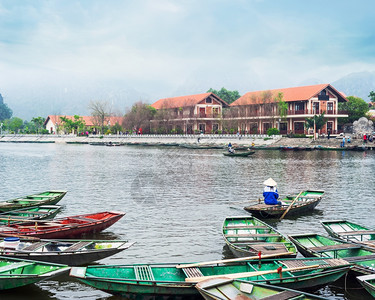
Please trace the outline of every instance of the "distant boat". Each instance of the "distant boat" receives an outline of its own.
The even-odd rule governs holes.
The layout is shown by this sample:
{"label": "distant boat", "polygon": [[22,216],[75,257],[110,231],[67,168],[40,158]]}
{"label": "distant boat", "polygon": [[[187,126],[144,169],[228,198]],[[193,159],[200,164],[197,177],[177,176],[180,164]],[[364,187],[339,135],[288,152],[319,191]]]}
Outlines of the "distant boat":
{"label": "distant boat", "polygon": [[[298,195],[289,195],[282,199],[281,200],[287,205],[268,205],[263,202],[264,201],[259,199],[258,203],[248,206],[244,207],[245,210],[249,212],[253,215],[260,218],[277,218],[282,216],[289,206]],[[288,212],[286,216],[295,215],[299,215],[307,211],[312,210],[318,205],[324,195],[324,191],[320,190],[304,190],[298,197],[298,198]]]}
{"label": "distant boat", "polygon": [[[64,274],[70,270],[70,266],[63,265],[40,262],[26,260],[22,260],[11,258],[0,257],[0,290],[6,290],[20,287],[35,283],[44,280]],[[25,299],[28,297],[25,295]]]}
{"label": "distant boat", "polygon": [[55,217],[60,210],[61,210],[62,206],[56,205],[43,205],[31,207],[0,213],[0,224],[7,225],[9,224],[22,222],[30,220],[34,220],[51,219]]}
{"label": "distant boat", "polygon": [[3,212],[35,206],[46,205],[54,205],[58,203],[65,195],[68,191],[62,191],[53,190],[35,194],[26,196],[6,201],[0,202],[0,212]]}
{"label": "distant boat", "polygon": [[242,157],[246,157],[255,153],[255,151],[249,151],[245,152],[224,152],[223,155],[225,156]]}
{"label": "distant boat", "polygon": [[107,211],[103,212],[73,216],[55,219],[48,221],[32,221],[14,224],[10,224],[9,226],[0,226],[0,236],[9,236],[32,237],[47,239],[60,239],[65,238],[80,237],[84,235],[96,233],[101,231],[111,226],[126,214],[122,212],[114,212]]}

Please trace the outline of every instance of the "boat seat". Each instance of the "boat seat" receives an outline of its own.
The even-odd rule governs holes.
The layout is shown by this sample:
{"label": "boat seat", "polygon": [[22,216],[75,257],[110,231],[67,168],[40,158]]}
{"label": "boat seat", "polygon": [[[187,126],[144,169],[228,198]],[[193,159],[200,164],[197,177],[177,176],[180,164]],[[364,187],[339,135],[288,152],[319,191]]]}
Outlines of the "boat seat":
{"label": "boat seat", "polygon": [[189,268],[182,268],[183,271],[187,278],[196,277],[202,277],[204,276],[200,269],[196,267],[191,267]]}
{"label": "boat seat", "polygon": [[235,237],[239,238],[256,237],[276,237],[280,236],[280,234],[274,233],[275,234],[269,233],[260,233],[256,234],[225,234],[225,237],[228,238],[235,238]]}
{"label": "boat seat", "polygon": [[259,226],[243,225],[229,225],[222,228],[224,229],[228,229],[226,230],[231,229],[269,229],[269,227],[265,226]]}
{"label": "boat seat", "polygon": [[337,266],[347,265],[351,263],[343,259],[340,259],[328,258],[326,259],[321,259],[317,260],[311,259],[313,260],[305,259],[293,260],[295,259],[279,261],[278,262],[288,268],[294,268],[308,266],[319,264],[319,268],[326,268],[330,266],[332,267]]}
{"label": "boat seat", "polygon": [[281,300],[296,299],[300,299],[295,297],[301,296],[304,295],[299,292],[295,291],[284,291],[279,293],[278,293],[274,295],[269,296],[261,299],[264,300]]}
{"label": "boat seat", "polygon": [[283,243],[278,244],[270,243],[266,243],[264,244],[256,244],[248,245],[247,248],[248,250],[252,250],[255,252],[261,251],[262,253],[262,255],[271,254],[284,253],[289,251]]}
{"label": "boat seat", "polygon": [[14,263],[1,267],[0,268],[0,273],[7,272],[12,270],[17,269],[21,267],[24,267],[35,264],[31,262],[26,262],[22,261],[20,262]]}
{"label": "boat seat", "polygon": [[337,244],[335,245],[330,245],[326,246],[314,247],[308,248],[311,250],[316,252],[321,253],[328,251],[337,251],[341,250],[358,249],[362,247],[363,246],[352,244]]}
{"label": "boat seat", "polygon": [[134,266],[135,275],[137,280],[155,281],[153,280],[155,280],[153,275],[151,267],[147,265],[148,266]]}
{"label": "boat seat", "polygon": [[66,249],[65,248],[64,252],[75,251],[79,250],[91,244],[93,242],[89,241],[82,241],[75,243]]}
{"label": "boat seat", "polygon": [[361,230],[357,231],[351,231],[341,232],[337,232],[340,236],[344,236],[359,235],[366,235],[375,234],[375,230]]}
{"label": "boat seat", "polygon": [[356,256],[352,257],[346,257],[345,260],[349,262],[355,262],[359,261],[374,260],[375,258],[375,254],[373,255]]}
{"label": "boat seat", "polygon": [[50,243],[51,242],[35,242],[37,243],[32,243],[32,244],[22,249],[22,251],[34,251],[41,248]]}

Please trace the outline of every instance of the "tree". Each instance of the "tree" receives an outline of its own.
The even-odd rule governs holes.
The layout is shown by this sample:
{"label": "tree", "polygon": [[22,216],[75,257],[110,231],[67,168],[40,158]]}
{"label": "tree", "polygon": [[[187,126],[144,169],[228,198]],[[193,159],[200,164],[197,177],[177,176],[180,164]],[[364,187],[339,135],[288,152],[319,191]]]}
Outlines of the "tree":
{"label": "tree", "polygon": [[24,124],[23,125],[23,120],[17,117],[14,117],[9,120],[8,127],[9,130],[16,133],[17,132],[22,129]]}
{"label": "tree", "polygon": [[104,127],[108,124],[109,117],[111,116],[111,111],[109,103],[106,101],[91,101],[89,105],[89,109],[91,110],[91,114],[94,120],[94,122],[93,123],[101,129],[101,133],[105,132],[104,131]]}
{"label": "tree", "polygon": [[140,102],[136,102],[132,107],[124,116],[123,127],[130,130],[142,128],[143,133],[150,133],[150,123],[156,114],[156,109],[150,105]]}
{"label": "tree", "polygon": [[61,121],[63,122],[62,126],[68,131],[66,132],[75,132],[78,134],[79,132],[84,130],[86,124],[85,123],[82,117],[78,116],[79,115],[74,115],[73,119],[70,119],[66,117],[60,117]]}
{"label": "tree", "polygon": [[281,92],[279,92],[277,96],[276,95],[275,100],[278,104],[279,112],[281,119],[285,120],[287,116],[288,109],[288,105],[283,99],[283,93]]}
{"label": "tree", "polygon": [[323,128],[324,125],[326,124],[327,120],[324,115],[324,113],[320,115],[314,115],[314,117],[309,118],[305,118],[306,121],[305,126],[307,129],[312,128],[314,128],[314,120],[315,122],[315,127],[316,131],[317,131]]}
{"label": "tree", "polygon": [[229,104],[230,104],[236,100],[241,97],[238,91],[230,91],[222,87],[221,90],[215,90],[211,88],[206,92],[209,93],[213,93],[218,96],[223,100]]}
{"label": "tree", "polygon": [[375,92],[373,91],[372,90],[368,96],[370,98],[371,102],[375,102]]}
{"label": "tree", "polygon": [[353,96],[349,96],[348,98],[347,96],[348,102],[343,102],[339,103],[339,110],[347,111],[348,116],[350,117],[344,118],[340,118],[339,121],[340,124],[352,123],[362,117],[366,117],[366,115],[369,110],[368,103],[361,98]]}
{"label": "tree", "polygon": [[6,119],[10,119],[11,118],[13,113],[11,109],[7,106],[8,105],[4,103],[0,103],[0,121],[2,121]]}
{"label": "tree", "polygon": [[33,117],[31,121],[34,125],[36,129],[36,132],[39,133],[41,128],[42,128],[45,121],[45,118],[41,117]]}

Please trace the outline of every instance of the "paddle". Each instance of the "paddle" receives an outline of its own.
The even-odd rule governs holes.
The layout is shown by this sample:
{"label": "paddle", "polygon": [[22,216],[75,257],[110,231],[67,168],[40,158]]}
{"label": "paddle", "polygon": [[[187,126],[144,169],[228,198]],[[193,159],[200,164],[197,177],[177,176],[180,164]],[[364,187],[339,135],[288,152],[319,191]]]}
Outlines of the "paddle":
{"label": "paddle", "polygon": [[[232,279],[249,277],[258,276],[269,274],[276,273],[278,272],[277,268],[276,270],[261,271],[249,272],[236,273],[207,276],[195,277],[185,278],[185,282],[199,282],[208,279],[222,277],[230,278]],[[309,266],[305,266],[301,267],[291,268],[282,269],[282,272],[288,272],[306,269],[319,267],[319,265],[313,265]]]}
{"label": "paddle", "polygon": [[[176,268],[182,268],[197,267],[207,265],[217,264],[222,263],[239,262],[249,260],[254,260],[259,258],[259,256],[249,256],[251,257],[246,257],[230,259],[220,260],[206,262],[196,263],[181,265],[177,265]],[[261,256],[262,260],[264,258],[269,258],[277,256],[281,256],[295,254],[292,252],[282,252],[284,253],[279,253],[264,255]]]}
{"label": "paddle", "polygon": [[299,197],[303,192],[302,190],[298,195],[292,202],[287,209],[282,215],[279,220],[282,220],[284,217],[288,212]]}

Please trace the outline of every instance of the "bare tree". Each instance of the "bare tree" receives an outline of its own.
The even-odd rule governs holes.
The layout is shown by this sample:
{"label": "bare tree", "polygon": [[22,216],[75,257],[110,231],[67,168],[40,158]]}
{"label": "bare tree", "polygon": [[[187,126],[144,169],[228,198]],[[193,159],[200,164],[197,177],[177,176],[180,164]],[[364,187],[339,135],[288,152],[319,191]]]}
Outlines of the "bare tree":
{"label": "bare tree", "polygon": [[91,114],[93,118],[93,123],[100,128],[101,128],[101,132],[103,135],[104,127],[108,124],[109,118],[111,115],[111,109],[109,103],[106,101],[91,101],[89,105],[89,109],[91,110]]}

